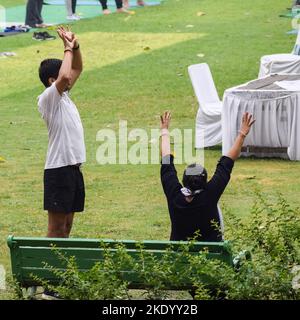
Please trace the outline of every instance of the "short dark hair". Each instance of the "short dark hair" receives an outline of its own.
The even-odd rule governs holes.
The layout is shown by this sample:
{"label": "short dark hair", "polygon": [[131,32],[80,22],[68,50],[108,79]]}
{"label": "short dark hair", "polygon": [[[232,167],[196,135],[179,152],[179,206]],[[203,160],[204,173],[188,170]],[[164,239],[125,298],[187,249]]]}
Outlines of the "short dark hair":
{"label": "short dark hair", "polygon": [[57,79],[62,64],[62,60],[58,59],[46,59],[42,61],[39,68],[39,75],[41,82],[46,86],[44,87],[48,87],[50,86],[49,82],[49,78],[52,78]]}
{"label": "short dark hair", "polygon": [[194,164],[189,165],[185,170],[183,176],[183,184],[184,186],[192,191],[201,190],[205,189],[207,182],[207,173],[206,169],[199,164],[194,163]]}

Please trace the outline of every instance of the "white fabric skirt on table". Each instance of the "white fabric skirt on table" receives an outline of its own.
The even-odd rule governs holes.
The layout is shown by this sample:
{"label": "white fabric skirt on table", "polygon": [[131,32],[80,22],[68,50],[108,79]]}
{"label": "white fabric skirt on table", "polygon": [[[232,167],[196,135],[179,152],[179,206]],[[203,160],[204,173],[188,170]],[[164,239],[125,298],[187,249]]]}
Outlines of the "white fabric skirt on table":
{"label": "white fabric skirt on table", "polygon": [[300,160],[300,94],[297,93],[281,96],[271,99],[260,97],[253,98],[253,93],[249,99],[245,93],[236,93],[225,92],[223,101],[222,122],[222,129],[223,135],[222,140],[223,154],[226,155],[232,146],[238,134],[240,127],[242,116],[245,112],[249,112],[253,114],[256,121],[251,131],[245,140],[244,146],[270,147],[279,148],[287,148],[288,154],[290,160]]}

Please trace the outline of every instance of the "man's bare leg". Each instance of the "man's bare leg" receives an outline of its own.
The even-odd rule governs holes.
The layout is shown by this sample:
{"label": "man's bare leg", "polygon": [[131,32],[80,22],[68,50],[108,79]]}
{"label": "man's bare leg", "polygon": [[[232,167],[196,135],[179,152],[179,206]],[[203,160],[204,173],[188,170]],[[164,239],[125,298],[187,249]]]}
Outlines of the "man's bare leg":
{"label": "man's bare leg", "polygon": [[65,231],[65,235],[67,239],[70,235],[73,223],[74,215],[74,213],[69,213],[71,214],[67,214],[66,216]]}
{"label": "man's bare leg", "polygon": [[66,236],[66,221],[67,215],[64,213],[57,213],[49,212],[48,210],[48,230],[47,237],[54,238],[65,238]]}
{"label": "man's bare leg", "polygon": [[[50,238],[66,238],[68,237],[66,233],[66,224],[68,216],[68,214],[62,213],[55,213],[48,211],[48,230],[47,237]],[[59,297],[56,292],[51,291],[46,288],[45,289],[41,299],[46,300],[57,300],[60,298]]]}

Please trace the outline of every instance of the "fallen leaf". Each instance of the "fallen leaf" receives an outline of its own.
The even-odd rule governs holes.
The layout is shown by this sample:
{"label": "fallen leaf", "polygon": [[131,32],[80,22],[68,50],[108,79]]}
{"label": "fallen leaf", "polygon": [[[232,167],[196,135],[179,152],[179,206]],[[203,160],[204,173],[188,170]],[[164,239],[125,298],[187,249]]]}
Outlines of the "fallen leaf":
{"label": "fallen leaf", "polygon": [[[58,26],[54,25],[53,26],[49,26],[45,29],[49,30],[56,31]],[[59,25],[62,26],[64,25]]]}
{"label": "fallen leaf", "polygon": [[5,162],[6,160],[4,158],[0,157],[0,162]]}
{"label": "fallen leaf", "polygon": [[193,25],[186,25],[186,28],[193,28],[195,26]]}
{"label": "fallen leaf", "polygon": [[251,180],[256,179],[256,176],[250,176],[246,177],[247,180]]}
{"label": "fallen leaf", "polygon": [[148,51],[152,49],[148,46],[147,46],[143,48],[144,51]]}
{"label": "fallen leaf", "polygon": [[197,57],[201,58],[205,57],[205,54],[199,53],[201,54],[197,54]]}
{"label": "fallen leaf", "polygon": [[202,16],[206,15],[206,13],[199,11],[198,13],[197,11],[197,16]]}

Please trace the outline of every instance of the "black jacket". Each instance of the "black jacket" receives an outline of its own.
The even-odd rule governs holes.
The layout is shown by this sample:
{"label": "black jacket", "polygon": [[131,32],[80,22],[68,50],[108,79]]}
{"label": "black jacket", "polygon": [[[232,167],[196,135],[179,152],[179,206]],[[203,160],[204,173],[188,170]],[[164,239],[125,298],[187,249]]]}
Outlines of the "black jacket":
{"label": "black jacket", "polygon": [[191,203],[187,202],[181,191],[182,186],[179,182],[174,164],[174,159],[171,154],[169,164],[162,164],[166,162],[162,160],[161,171],[161,182],[167,199],[171,222],[171,233],[170,240],[178,241],[181,240],[187,240],[194,237],[197,230],[202,235],[197,237],[197,241],[222,241],[222,235],[219,228],[212,225],[213,220],[220,228],[220,219],[218,211],[217,204],[229,181],[234,162],[232,159],[224,156],[219,160],[215,173],[211,179],[207,184],[206,188],[200,194],[196,195]]}

